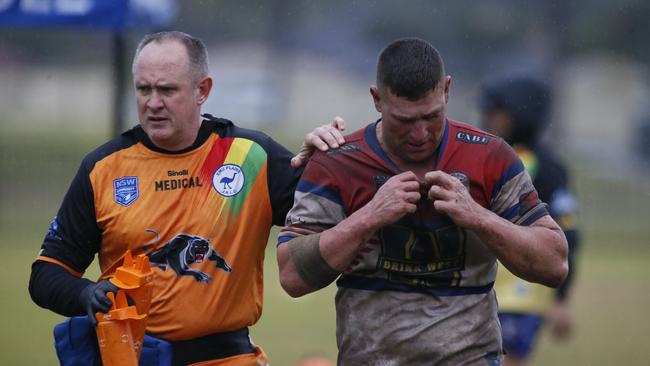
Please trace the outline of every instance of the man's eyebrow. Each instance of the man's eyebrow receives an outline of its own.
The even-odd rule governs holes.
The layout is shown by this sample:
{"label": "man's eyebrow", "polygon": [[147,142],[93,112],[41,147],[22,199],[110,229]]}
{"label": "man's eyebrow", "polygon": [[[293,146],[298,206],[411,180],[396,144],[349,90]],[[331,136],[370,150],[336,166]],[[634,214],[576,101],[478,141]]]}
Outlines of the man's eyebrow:
{"label": "man's eyebrow", "polygon": [[432,117],[440,113],[442,109],[442,106],[441,106],[437,108],[436,108],[432,111],[429,113],[425,115],[422,116],[425,118]]}
{"label": "man's eyebrow", "polygon": [[445,105],[443,104],[439,104],[437,107],[432,110],[429,114],[433,114],[438,113],[443,109]]}
{"label": "man's eyebrow", "polygon": [[394,118],[401,121],[409,121],[417,119],[415,117],[411,117],[397,114],[393,113],[391,113],[393,117]]}
{"label": "man's eyebrow", "polygon": [[443,107],[444,106],[439,106],[430,112],[426,114],[410,117],[412,116],[406,116],[393,113],[391,113],[392,115],[395,119],[407,122],[416,120],[420,118],[424,118],[424,119],[435,116],[436,114],[440,113]]}
{"label": "man's eyebrow", "polygon": [[169,89],[173,89],[178,87],[178,85],[174,83],[170,82],[161,82],[153,83],[137,81],[135,82],[135,86],[136,88],[143,87],[148,87],[154,89],[162,89],[160,88]]}
{"label": "man's eyebrow", "polygon": [[177,88],[178,86],[178,84],[173,82],[166,82],[162,81],[164,82],[159,82],[154,85],[157,88]]}

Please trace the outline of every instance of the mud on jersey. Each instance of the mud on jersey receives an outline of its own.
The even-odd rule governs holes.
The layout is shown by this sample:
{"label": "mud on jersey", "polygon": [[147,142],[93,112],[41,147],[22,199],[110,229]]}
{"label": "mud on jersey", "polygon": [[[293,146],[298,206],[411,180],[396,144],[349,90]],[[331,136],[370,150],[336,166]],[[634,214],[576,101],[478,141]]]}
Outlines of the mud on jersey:
{"label": "mud on jersey", "polygon": [[[450,218],[435,211],[431,202],[423,195],[416,212],[405,216],[397,222],[381,229],[367,242],[351,265],[337,281],[337,334],[341,364],[354,364],[370,357],[393,361],[397,364],[434,364],[479,359],[500,350],[500,332],[496,315],[496,305],[492,288],[497,268],[496,259],[474,233],[456,226]],[[346,144],[340,148],[315,155],[309,163],[296,189],[294,205],[287,217],[287,224],[278,237],[279,245],[297,236],[320,232],[335,225],[370,201],[379,187],[391,177],[402,172],[381,148],[376,136],[376,122],[346,138]],[[504,218],[520,225],[528,225],[547,213],[545,206],[539,199],[528,174],[514,152],[504,141],[461,122],[447,120],[434,169],[444,171],[460,179],[468,188],[475,201]],[[400,299],[407,301],[416,307],[400,305]],[[366,342],[359,342],[360,333],[366,334]],[[389,313],[390,317],[382,321],[382,314]],[[455,337],[442,337],[445,333]]]}
{"label": "mud on jersey", "polygon": [[97,149],[85,158],[46,237],[38,260],[56,263],[80,276],[98,253],[102,279],[110,277],[121,263],[125,250],[130,249],[135,255],[147,253],[155,273],[153,298],[147,326],[147,332],[169,340],[181,340],[237,329],[254,324],[261,314],[263,290],[262,273],[263,256],[271,225],[283,225],[286,212],[290,207],[299,172],[290,168],[291,153],[264,134],[236,127],[229,121],[221,119],[203,120],[197,140],[191,147],[179,152],[164,151],[153,145],[141,128],[137,127]]}

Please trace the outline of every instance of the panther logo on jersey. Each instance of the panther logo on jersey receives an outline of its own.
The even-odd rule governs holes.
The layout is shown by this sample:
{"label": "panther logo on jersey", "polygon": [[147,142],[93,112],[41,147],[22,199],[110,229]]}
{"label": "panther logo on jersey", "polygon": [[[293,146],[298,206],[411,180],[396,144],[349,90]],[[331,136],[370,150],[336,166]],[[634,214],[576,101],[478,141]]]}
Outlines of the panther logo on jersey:
{"label": "panther logo on jersey", "polygon": [[211,276],[197,269],[189,268],[194,263],[200,264],[206,259],[215,262],[216,268],[220,268],[226,272],[231,272],[232,269],[223,257],[213,249],[209,239],[198,236],[187,234],[179,234],[172,239],[160,249],[148,254],[151,264],[160,268],[165,272],[170,266],[178,276],[193,276],[197,281],[206,283],[211,280]]}

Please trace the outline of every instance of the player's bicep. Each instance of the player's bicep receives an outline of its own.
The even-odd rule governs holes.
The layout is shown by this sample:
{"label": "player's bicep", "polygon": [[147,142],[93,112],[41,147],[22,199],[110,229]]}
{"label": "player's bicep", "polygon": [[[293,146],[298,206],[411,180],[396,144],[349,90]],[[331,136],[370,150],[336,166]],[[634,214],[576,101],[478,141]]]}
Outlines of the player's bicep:
{"label": "player's bicep", "polygon": [[279,245],[296,237],[318,233],[336,225],[346,217],[343,200],[340,191],[336,182],[322,164],[311,160],[295,190],[293,206],[287,215],[285,226],[280,233],[278,240]]}
{"label": "player's bicep", "polygon": [[537,219],[528,226],[533,227],[539,227],[548,229],[559,232],[562,232],[562,230],[558,224],[554,221],[550,215],[543,215]]}
{"label": "player's bicep", "polygon": [[491,210],[503,218],[519,225],[529,225],[541,217],[548,214],[546,204],[542,203],[534,186],[531,178],[521,161],[511,147],[504,143],[493,153],[503,161],[501,167],[494,172],[499,179],[495,179],[494,184],[491,188],[492,195],[491,206]]}

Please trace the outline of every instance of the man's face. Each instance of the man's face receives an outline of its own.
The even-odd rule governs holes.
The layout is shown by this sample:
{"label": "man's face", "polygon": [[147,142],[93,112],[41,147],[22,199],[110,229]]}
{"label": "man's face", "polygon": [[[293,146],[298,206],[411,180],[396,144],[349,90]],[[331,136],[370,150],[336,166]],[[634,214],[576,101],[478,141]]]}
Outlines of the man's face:
{"label": "man's face", "polygon": [[428,92],[419,99],[412,101],[406,98],[397,96],[389,90],[380,90],[373,86],[371,90],[377,111],[382,114],[381,141],[388,153],[405,163],[420,163],[429,161],[434,155],[440,143],[444,129],[446,107],[451,80],[448,75],[435,89]]}
{"label": "man's face", "polygon": [[480,122],[481,128],[488,132],[501,137],[507,140],[509,139],[511,132],[512,119],[510,114],[507,110],[501,109],[494,109],[490,110],[485,110],[481,111]]}
{"label": "man's face", "polygon": [[173,40],[166,41],[150,43],[143,48],[135,61],[133,70],[139,119],[141,126],[155,145],[168,150],[180,150],[189,146],[195,141],[200,125],[200,106],[207,99],[212,83],[211,79],[207,77],[197,81],[197,75],[191,72],[187,52],[183,44]]}

